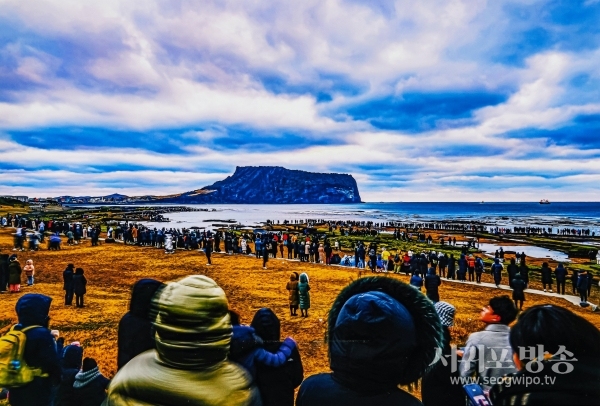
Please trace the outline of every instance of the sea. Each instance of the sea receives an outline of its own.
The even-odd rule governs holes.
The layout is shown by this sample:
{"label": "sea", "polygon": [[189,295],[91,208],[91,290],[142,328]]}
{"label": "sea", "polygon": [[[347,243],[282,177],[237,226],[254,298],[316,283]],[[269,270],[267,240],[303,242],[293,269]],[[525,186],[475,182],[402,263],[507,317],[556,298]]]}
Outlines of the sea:
{"label": "sea", "polygon": [[214,228],[213,224],[235,224],[245,227],[260,227],[268,220],[281,223],[285,220],[341,220],[372,221],[377,223],[393,221],[416,223],[439,221],[474,221],[483,223],[489,226],[507,227],[524,226],[533,226],[558,228],[581,229],[588,229],[600,236],[600,202],[554,202],[550,204],[529,203],[481,202],[442,203],[428,202],[396,202],[389,203],[273,205],[231,204],[215,204],[185,205],[208,211],[197,211],[166,213],[165,217],[169,218],[170,223],[146,223],[153,226],[182,228],[197,227]]}

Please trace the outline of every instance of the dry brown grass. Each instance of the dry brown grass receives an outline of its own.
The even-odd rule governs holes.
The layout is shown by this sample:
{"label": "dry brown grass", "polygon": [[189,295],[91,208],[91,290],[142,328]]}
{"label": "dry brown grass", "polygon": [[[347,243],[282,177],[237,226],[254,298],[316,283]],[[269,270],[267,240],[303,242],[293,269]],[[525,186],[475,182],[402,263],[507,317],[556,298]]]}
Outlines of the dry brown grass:
{"label": "dry brown grass", "polygon": [[[194,251],[179,251],[173,255],[166,255],[160,249],[126,246],[119,244],[103,244],[98,247],[91,247],[88,239],[78,246],[64,246],[62,251],[18,252],[21,264],[31,257],[36,268],[36,285],[32,287],[23,286],[21,294],[5,294],[0,296],[0,326],[16,322],[15,303],[22,294],[31,292],[46,294],[54,299],[51,309],[51,328],[59,329],[67,342],[80,340],[85,348],[85,355],[96,359],[105,375],[113,376],[116,371],[116,346],[118,321],[127,310],[132,283],[141,278],[153,278],[163,281],[175,280],[191,274],[204,274],[214,279],[227,293],[231,307],[241,314],[242,322],[249,323],[255,311],[262,307],[271,307],[281,319],[282,334],[292,336],[298,341],[306,376],[328,370],[327,349],[323,339],[326,327],[320,320],[326,320],[328,310],[339,291],[358,275],[357,270],[270,259],[267,270],[262,269],[262,262],[253,257],[213,255],[213,266],[206,266],[205,254]],[[457,307],[456,325],[453,329],[455,344],[462,345],[470,333],[484,327],[477,320],[482,306],[499,292],[494,289],[443,282],[440,291],[442,299],[450,302]],[[308,273],[310,277],[312,306],[309,319],[288,316],[286,283],[292,271]],[[63,306],[62,272],[68,262],[84,269],[89,283],[85,309]],[[586,310],[575,307],[558,298],[550,298],[528,294],[526,306],[547,303],[566,307],[583,316],[600,328],[600,317]],[[8,228],[0,231],[0,252],[11,251],[13,241]],[[408,281],[406,276],[389,276]]]}

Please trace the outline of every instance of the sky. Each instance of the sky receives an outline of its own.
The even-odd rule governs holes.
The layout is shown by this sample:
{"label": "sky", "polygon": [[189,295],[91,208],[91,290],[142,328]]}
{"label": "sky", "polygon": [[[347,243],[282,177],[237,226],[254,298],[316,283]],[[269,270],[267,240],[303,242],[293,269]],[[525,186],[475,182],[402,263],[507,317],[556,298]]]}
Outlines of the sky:
{"label": "sky", "polygon": [[232,174],[237,166],[277,165],[306,171],[349,173],[356,179],[363,201],[584,201],[600,201],[600,0],[429,0],[183,1],[0,0],[0,194],[44,197],[67,195],[83,196],[168,194],[198,189]]}

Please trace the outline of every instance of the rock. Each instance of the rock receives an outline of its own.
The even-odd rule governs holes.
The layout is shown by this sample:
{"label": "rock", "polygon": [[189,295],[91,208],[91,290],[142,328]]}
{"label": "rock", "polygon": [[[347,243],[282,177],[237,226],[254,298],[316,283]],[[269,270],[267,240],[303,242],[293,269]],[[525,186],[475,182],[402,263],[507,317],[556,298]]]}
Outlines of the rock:
{"label": "rock", "polygon": [[249,167],[237,167],[233,175],[204,188],[181,194],[162,201],[177,203],[224,203],[259,204],[311,204],[320,203],[324,204],[339,203],[360,203],[361,200],[355,179],[351,175],[332,173],[316,173],[297,170],[290,170],[282,167],[272,166]]}

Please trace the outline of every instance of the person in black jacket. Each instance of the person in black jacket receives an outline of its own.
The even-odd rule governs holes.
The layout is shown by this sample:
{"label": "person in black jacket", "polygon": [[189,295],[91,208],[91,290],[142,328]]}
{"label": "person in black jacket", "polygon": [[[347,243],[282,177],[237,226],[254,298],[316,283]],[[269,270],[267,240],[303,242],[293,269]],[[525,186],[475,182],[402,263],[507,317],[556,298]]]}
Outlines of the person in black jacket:
{"label": "person in black jacket", "polygon": [[564,295],[565,293],[565,287],[566,283],[567,271],[564,267],[562,263],[559,263],[557,267],[554,272],[556,280],[557,286],[557,293]]}
{"label": "person in black jacket", "polygon": [[524,292],[526,285],[522,278],[520,274],[517,274],[511,282],[512,288],[513,286],[513,291],[512,298],[515,304],[515,307],[522,311],[523,303],[525,300],[525,296]]}
{"label": "person in black jacket", "polygon": [[508,277],[509,283],[509,285],[512,289],[512,282],[515,277],[519,272],[519,270],[516,264],[516,262],[515,258],[511,258],[510,263],[507,268]]}
{"label": "person in black jacket", "polygon": [[424,281],[424,285],[426,289],[426,296],[434,303],[440,300],[438,287],[441,285],[441,281],[440,276],[435,274],[435,269],[430,267]]}
{"label": "person in black jacket", "polygon": [[140,353],[154,348],[154,338],[153,323],[155,315],[152,309],[152,300],[155,295],[159,293],[164,284],[153,279],[143,279],[136,282],[133,287],[130,303],[129,312],[125,314],[119,322],[118,331],[118,345],[117,368],[120,369],[128,362]]}
{"label": "person in black jacket", "polygon": [[74,272],[74,264],[68,264],[66,268],[63,272],[63,289],[65,292],[65,306],[72,305],[72,302],[74,294],[73,278]]}
{"label": "person in black jacket", "polygon": [[100,406],[106,397],[106,391],[109,384],[110,380],[103,376],[100,372],[96,362],[93,358],[85,358],[82,364],[82,368],[80,372],[76,374],[73,386],[73,396],[74,404],[81,406]]}
{"label": "person in black jacket", "polygon": [[552,283],[553,285],[552,278],[552,272],[547,262],[542,263],[541,272],[541,281],[543,285],[543,289],[545,293],[546,291],[547,285],[549,289],[549,292],[552,292]]}
{"label": "person in black jacket", "polygon": [[316,374],[308,378],[301,384],[296,401],[296,406],[337,406],[392,405],[417,406],[422,404],[415,397],[397,387],[418,381],[430,368],[439,348],[443,345],[442,325],[432,302],[412,287],[393,278],[381,277],[359,278],[342,290],[335,300],[329,313],[327,338],[331,373]]}
{"label": "person in black jacket", "polygon": [[456,272],[456,260],[453,254],[451,254],[448,260],[448,268],[447,279],[450,279],[455,280]]}
{"label": "person in black jacket", "polygon": [[61,366],[61,381],[58,388],[55,400],[55,406],[77,406],[73,397],[73,385],[75,381],[75,376],[80,372],[83,356],[83,351],[82,346],[70,344],[72,345],[65,346],[62,353]]}
{"label": "person in black jacket", "polygon": [[589,281],[588,274],[586,270],[583,270],[579,272],[577,283],[577,288],[580,295],[581,303],[582,304],[587,304],[588,293]]}
{"label": "person in black jacket", "polygon": [[73,276],[73,291],[75,295],[76,301],[76,307],[80,308],[84,307],[84,296],[87,292],[86,284],[87,286],[87,280],[84,275],[84,270],[81,268],[76,268],[75,273]]}
{"label": "person in black jacket", "polygon": [[8,288],[8,273],[9,255],[7,254],[0,254],[0,292],[6,292]]}
{"label": "person in black jacket", "polygon": [[48,377],[35,377],[32,382],[17,388],[10,388],[10,406],[52,406],[54,396],[53,387],[60,382],[61,374],[60,360],[57,352],[55,339],[48,328],[49,322],[49,312],[52,298],[39,294],[25,294],[17,301],[16,308],[20,328],[39,326],[25,331],[26,341],[24,356],[24,360],[31,368],[40,368]]}
{"label": "person in black jacket", "polygon": [[214,241],[212,237],[211,237],[207,239],[204,249],[207,260],[207,264],[205,265],[212,265],[211,259],[211,255],[213,251],[214,247],[213,245]]}
{"label": "person in black jacket", "polygon": [[[283,366],[277,367],[273,367],[258,363],[256,365],[256,382],[262,397],[263,406],[294,406],[294,391],[302,382],[304,375],[302,363],[298,349],[295,346],[292,353]],[[255,329],[255,333],[264,341],[264,349],[275,354],[280,349],[282,342],[280,339],[280,321],[271,309],[267,308],[262,308],[257,311],[252,321],[251,326]]]}
{"label": "person in black jacket", "polygon": [[443,346],[437,351],[441,350],[440,357],[444,357],[445,363],[440,359],[427,374],[423,377],[421,387],[421,394],[423,406],[465,406],[465,394],[462,386],[451,381],[452,378],[459,379],[460,375],[457,370],[453,370],[452,362],[450,360],[452,355],[450,327],[454,326],[455,307],[447,302],[436,302],[434,306],[442,324],[443,332]]}

